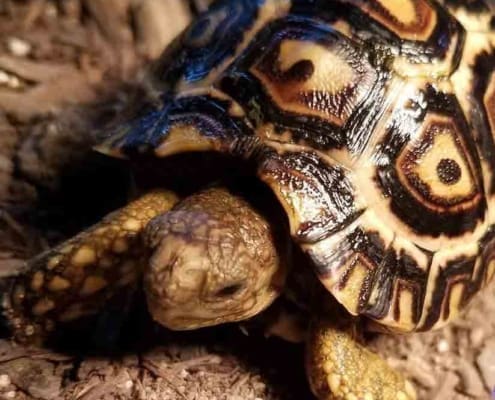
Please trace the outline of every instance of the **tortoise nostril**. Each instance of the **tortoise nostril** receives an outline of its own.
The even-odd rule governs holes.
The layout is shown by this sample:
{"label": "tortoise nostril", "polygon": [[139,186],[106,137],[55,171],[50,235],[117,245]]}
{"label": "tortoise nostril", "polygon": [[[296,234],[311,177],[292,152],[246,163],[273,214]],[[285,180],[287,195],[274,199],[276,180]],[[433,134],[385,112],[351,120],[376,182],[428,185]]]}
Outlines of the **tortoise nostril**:
{"label": "tortoise nostril", "polygon": [[226,286],[222,288],[215,293],[215,297],[225,297],[233,295],[237,293],[242,290],[245,286],[241,283],[237,283],[239,284],[234,284]]}

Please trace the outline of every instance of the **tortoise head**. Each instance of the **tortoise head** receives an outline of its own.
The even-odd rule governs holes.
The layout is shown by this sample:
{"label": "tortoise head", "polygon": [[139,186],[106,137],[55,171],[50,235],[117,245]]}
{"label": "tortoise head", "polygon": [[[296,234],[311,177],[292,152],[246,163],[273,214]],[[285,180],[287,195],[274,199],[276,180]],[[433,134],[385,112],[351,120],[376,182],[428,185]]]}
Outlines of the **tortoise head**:
{"label": "tortoise head", "polygon": [[185,330],[242,320],[253,316],[271,304],[282,288],[285,277],[285,257],[278,250],[274,235],[268,222],[247,203],[224,190],[213,189],[192,196],[183,201],[173,210],[155,218],[147,227],[146,240],[149,248],[153,251],[145,276],[145,288],[150,312],[155,320],[172,329]]}

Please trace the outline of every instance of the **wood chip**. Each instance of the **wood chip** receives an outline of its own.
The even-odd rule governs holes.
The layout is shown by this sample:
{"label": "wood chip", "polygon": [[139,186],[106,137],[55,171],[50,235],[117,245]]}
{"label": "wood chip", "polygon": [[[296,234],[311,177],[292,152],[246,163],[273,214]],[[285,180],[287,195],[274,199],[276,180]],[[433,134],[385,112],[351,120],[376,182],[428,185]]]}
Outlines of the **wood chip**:
{"label": "wood chip", "polygon": [[402,371],[406,372],[409,378],[411,378],[422,386],[429,389],[437,387],[437,381],[434,375],[432,367],[429,363],[419,357],[411,355],[408,359],[402,360],[391,358],[387,359],[388,363],[394,368],[400,369]]}
{"label": "wood chip", "polygon": [[479,374],[475,367],[471,363],[461,358],[456,359],[456,368],[460,375],[461,379],[462,387],[462,391],[467,394],[476,397],[482,397],[485,391],[483,383]]}
{"label": "wood chip", "polygon": [[103,379],[92,377],[86,384],[85,388],[75,396],[75,399],[80,400],[98,400],[104,398],[130,398],[133,385],[129,385],[128,382],[132,382],[128,373],[124,368],[117,376],[104,376]]}
{"label": "wood chip", "polygon": [[50,362],[42,360],[37,360],[26,358],[21,358],[0,364],[0,374],[8,374],[13,384],[25,392],[38,399],[51,400],[59,397],[61,390],[62,377],[54,375],[54,364]]}
{"label": "wood chip", "polygon": [[123,78],[128,79],[136,64],[135,52],[133,48],[133,35],[129,25],[130,5],[130,0],[85,0],[84,3],[92,16],[104,38],[111,44],[110,48],[116,54],[115,58],[121,74]]}
{"label": "wood chip", "polygon": [[16,37],[9,37],[7,40],[7,47],[8,49],[12,54],[13,55],[17,57],[24,57],[28,56],[31,51],[32,47],[30,43],[26,41]]}
{"label": "wood chip", "polygon": [[495,387],[495,338],[486,342],[483,348],[476,361],[479,368],[481,372],[486,386],[489,390],[493,390]]}
{"label": "wood chip", "polygon": [[71,20],[79,22],[82,14],[82,5],[80,0],[63,0],[59,2],[59,5],[64,15],[65,16]]}
{"label": "wood chip", "polygon": [[170,376],[170,371],[166,368],[161,367],[160,365],[150,360],[143,360],[142,365],[152,373],[157,376],[165,380],[176,393],[179,397],[183,399],[188,399],[177,386],[171,381]]}
{"label": "wood chip", "polygon": [[141,0],[133,5],[133,12],[137,30],[138,44],[143,54],[149,58],[155,58],[159,56],[165,47],[169,43],[189,24],[191,17],[187,4],[182,0]]}
{"label": "wood chip", "polygon": [[0,390],[7,388],[11,384],[11,380],[8,374],[3,374],[1,375],[0,376]]}
{"label": "wood chip", "polygon": [[128,21],[130,5],[130,0],[85,0],[84,3],[92,15],[92,16],[97,22],[100,29],[103,33],[105,37],[109,39],[114,45],[130,44],[132,41],[132,33]]}
{"label": "wood chip", "polygon": [[12,259],[0,259],[0,278],[5,278],[10,277],[16,275],[25,267],[26,261],[22,259],[10,258]]}
{"label": "wood chip", "polygon": [[2,69],[12,73],[20,77],[25,80],[37,83],[52,81],[60,78],[61,76],[71,74],[76,74],[78,71],[73,65],[47,62],[34,61],[6,55],[0,55],[0,69]]}
{"label": "wood chip", "polygon": [[59,112],[63,106],[78,103],[85,103],[96,100],[96,88],[87,81],[81,73],[68,73],[58,77],[58,79],[41,84],[24,93],[18,93],[0,92],[0,109],[2,109],[19,121],[28,121],[35,117],[49,114]]}
{"label": "wood chip", "polygon": [[46,0],[31,0],[29,5],[28,10],[23,20],[22,24],[24,29],[29,29],[37,20],[41,16],[45,9]]}
{"label": "wood chip", "polygon": [[455,388],[459,383],[459,377],[455,373],[451,372],[447,372],[441,381],[441,384],[436,392],[433,396],[431,400],[446,400],[452,398],[452,393],[455,392]]}

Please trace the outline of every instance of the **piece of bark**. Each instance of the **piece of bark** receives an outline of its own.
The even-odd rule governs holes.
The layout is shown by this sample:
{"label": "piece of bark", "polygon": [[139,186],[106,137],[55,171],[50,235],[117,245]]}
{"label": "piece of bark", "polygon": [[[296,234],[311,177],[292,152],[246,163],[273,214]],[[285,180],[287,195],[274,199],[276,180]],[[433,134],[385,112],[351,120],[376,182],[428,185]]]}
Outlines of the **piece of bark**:
{"label": "piece of bark", "polygon": [[26,358],[20,358],[0,364],[0,374],[7,374],[11,380],[13,384],[23,391],[28,393],[35,398],[39,399],[48,400],[57,399],[61,391],[62,377],[54,375],[54,364],[50,362],[42,360],[37,360]]}
{"label": "piece of bark", "polygon": [[17,57],[27,57],[30,53],[32,49],[32,44],[27,41],[14,36],[10,36],[6,41],[8,50],[13,55]]}
{"label": "piece of bark", "polygon": [[429,389],[433,388],[437,386],[437,381],[433,373],[432,366],[425,361],[421,358],[416,356],[410,356],[407,360],[403,360],[394,358],[388,358],[387,361],[392,367],[406,373],[408,377],[418,383],[422,386]]}
{"label": "piece of bark", "polygon": [[65,17],[73,21],[80,21],[82,13],[82,5],[80,0],[58,0],[58,4],[61,10]]}
{"label": "piece of bark", "polygon": [[461,377],[462,391],[467,394],[474,397],[482,397],[484,393],[484,386],[481,378],[478,372],[474,366],[469,362],[460,356],[456,361],[456,369]]}
{"label": "piece of bark", "polygon": [[35,117],[58,112],[64,106],[75,104],[87,103],[96,100],[97,96],[95,87],[86,80],[83,74],[78,73],[67,73],[51,81],[36,86],[23,93],[0,92],[0,108],[17,120],[26,122]]}
{"label": "piece of bark", "polygon": [[117,45],[127,43],[127,44],[132,43],[132,33],[130,29],[128,21],[130,5],[130,0],[85,0],[84,3],[106,38]]}
{"label": "piece of bark", "polygon": [[12,258],[10,259],[1,259],[0,257],[0,279],[1,279],[15,275],[20,271],[25,264],[25,260]]}
{"label": "piece of bark", "polygon": [[111,47],[117,55],[117,65],[121,72],[122,77],[129,78],[131,72],[134,68],[136,63],[135,54],[133,47],[133,36],[129,21],[131,0],[85,0],[84,4],[91,14],[93,19],[97,24],[99,29],[112,46]]}
{"label": "piece of bark", "polygon": [[490,390],[495,389],[495,339],[491,339],[485,343],[485,345],[481,352],[477,358],[477,364],[481,371],[486,387]]}
{"label": "piece of bark", "polygon": [[433,395],[432,400],[444,400],[452,398],[452,393],[456,392],[455,391],[455,387],[459,384],[459,377],[455,373],[451,372],[446,372],[435,394]]}
{"label": "piece of bark", "polygon": [[29,29],[37,20],[43,13],[46,5],[46,0],[31,0],[29,5],[28,10],[23,19],[22,24],[24,29]]}
{"label": "piece of bark", "polygon": [[61,75],[74,74],[78,72],[74,65],[48,62],[33,61],[16,57],[5,55],[0,55],[0,68],[16,75],[25,80],[37,83],[52,81],[60,78]]}
{"label": "piece of bark", "polygon": [[14,164],[13,159],[15,155],[15,149],[18,144],[18,138],[17,131],[9,124],[5,118],[4,119],[0,113],[0,205],[8,199],[10,192],[10,187],[12,183],[12,176],[14,172]]}
{"label": "piece of bark", "polygon": [[133,2],[133,12],[136,23],[138,46],[143,54],[147,57],[151,59],[158,57],[163,50],[182,30],[186,28],[191,19],[190,12],[184,0],[141,0]]}

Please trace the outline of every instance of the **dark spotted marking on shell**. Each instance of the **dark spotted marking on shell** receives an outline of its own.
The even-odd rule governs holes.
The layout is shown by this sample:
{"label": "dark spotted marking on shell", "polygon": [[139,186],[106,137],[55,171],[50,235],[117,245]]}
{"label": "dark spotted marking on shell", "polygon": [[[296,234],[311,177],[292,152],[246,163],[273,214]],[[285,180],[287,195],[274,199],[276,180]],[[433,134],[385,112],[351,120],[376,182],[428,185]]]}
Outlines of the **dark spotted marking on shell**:
{"label": "dark spotted marking on shell", "polygon": [[294,64],[285,74],[285,79],[303,82],[311,78],[315,70],[315,66],[311,60],[301,60]]}
{"label": "dark spotted marking on shell", "polygon": [[446,158],[441,160],[437,166],[437,173],[439,178],[444,184],[448,185],[452,185],[456,183],[460,180],[462,173],[461,169],[456,161],[451,159]]}

